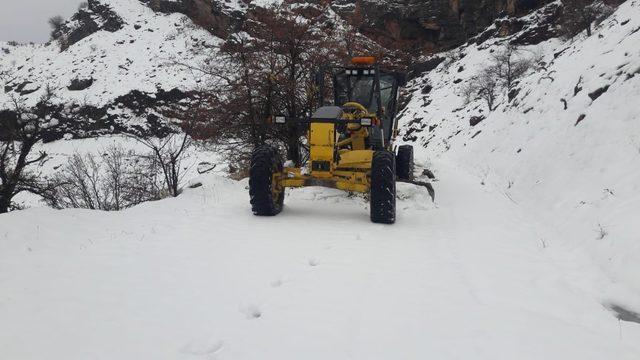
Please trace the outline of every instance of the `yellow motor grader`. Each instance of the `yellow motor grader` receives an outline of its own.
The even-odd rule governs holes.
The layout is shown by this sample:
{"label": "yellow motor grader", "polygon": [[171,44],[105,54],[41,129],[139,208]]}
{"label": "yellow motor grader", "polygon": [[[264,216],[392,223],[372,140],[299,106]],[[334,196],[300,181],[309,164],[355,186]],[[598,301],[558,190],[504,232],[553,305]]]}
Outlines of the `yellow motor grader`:
{"label": "yellow motor grader", "polygon": [[403,78],[402,74],[382,70],[373,57],[353,58],[351,66],[341,67],[324,67],[317,76],[320,94],[324,94],[326,74],[330,71],[334,95],[333,105],[325,105],[324,95],[320,95],[320,105],[310,117],[301,119],[284,116],[273,116],[270,121],[275,124],[300,123],[308,125],[307,133],[309,149],[309,159],[305,168],[284,166],[277,149],[269,145],[258,147],[252,155],[249,184],[252,212],[259,216],[274,216],[282,211],[286,188],[321,186],[369,194],[371,222],[391,224],[396,221],[396,181],[412,182],[414,169],[413,147],[408,145],[399,146],[396,153],[393,144],[398,131],[396,118],[398,90]]}

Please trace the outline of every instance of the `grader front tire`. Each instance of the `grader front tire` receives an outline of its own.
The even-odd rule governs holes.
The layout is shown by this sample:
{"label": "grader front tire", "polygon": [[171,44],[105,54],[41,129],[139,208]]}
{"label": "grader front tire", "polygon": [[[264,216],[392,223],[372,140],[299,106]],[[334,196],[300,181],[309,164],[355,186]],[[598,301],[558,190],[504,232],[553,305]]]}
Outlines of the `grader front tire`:
{"label": "grader front tire", "polygon": [[278,192],[273,183],[273,175],[282,172],[282,161],[277,150],[266,144],[255,149],[252,155],[249,181],[251,204],[254,215],[261,216],[274,216],[280,213],[283,207],[285,193],[283,189]]}
{"label": "grader front tire", "polygon": [[391,224],[395,223],[396,217],[396,179],[395,154],[389,151],[376,151],[373,156],[371,172],[370,207],[370,213],[371,221],[375,223]]}

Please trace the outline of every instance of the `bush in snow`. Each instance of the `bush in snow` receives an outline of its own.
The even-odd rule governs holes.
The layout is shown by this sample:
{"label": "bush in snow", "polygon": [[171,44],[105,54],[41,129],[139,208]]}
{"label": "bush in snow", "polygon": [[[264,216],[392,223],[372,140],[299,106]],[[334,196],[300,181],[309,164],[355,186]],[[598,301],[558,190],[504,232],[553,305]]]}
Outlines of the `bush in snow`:
{"label": "bush in snow", "polygon": [[490,111],[495,110],[498,97],[501,91],[507,91],[511,90],[520,78],[526,74],[533,66],[535,62],[532,58],[525,56],[515,45],[508,44],[503,48],[492,54],[490,61],[486,66],[482,67],[476,76],[470,80],[463,88],[463,93],[467,103],[479,98],[485,101]]}
{"label": "bush in snow", "polygon": [[522,55],[522,53],[515,45],[508,44],[502,49],[492,55],[492,62],[489,68],[505,89],[510,90],[518,79],[520,79],[528,70],[532,68],[533,64],[531,59]]}
{"label": "bush in snow", "polygon": [[474,100],[479,98],[485,101],[488,107],[489,111],[494,111],[499,88],[498,80],[493,71],[489,68],[485,68],[465,85],[463,89],[463,95],[464,93],[466,103],[470,103]]}
{"label": "bush in snow", "polygon": [[61,15],[58,15],[51,17],[48,19],[48,23],[50,26],[52,30],[51,31],[51,38],[53,39],[57,39],[61,34],[60,29],[61,31],[62,26],[64,23],[64,19]]}
{"label": "bush in snow", "polygon": [[57,209],[68,208],[81,208],[110,211],[115,211],[124,209],[146,201],[159,199],[166,193],[159,178],[155,162],[149,162],[148,158],[140,156],[119,146],[111,146],[100,154],[73,154],[66,165],[50,181],[57,185],[43,195],[47,204]]}
{"label": "bush in snow", "polygon": [[182,162],[186,150],[193,145],[191,137],[186,134],[172,134],[163,139],[153,138],[144,139],[146,138],[134,137],[141,143],[151,150],[151,154],[145,155],[153,169],[158,168],[162,175],[165,188],[170,196],[177,197],[180,192],[180,188],[185,174]]}

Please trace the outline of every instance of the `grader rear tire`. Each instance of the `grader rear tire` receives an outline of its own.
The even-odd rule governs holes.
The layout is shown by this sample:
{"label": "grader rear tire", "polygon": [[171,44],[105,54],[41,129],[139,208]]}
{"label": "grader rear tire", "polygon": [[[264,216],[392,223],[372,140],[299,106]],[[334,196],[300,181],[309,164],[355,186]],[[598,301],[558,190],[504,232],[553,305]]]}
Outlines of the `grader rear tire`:
{"label": "grader rear tire", "polygon": [[264,145],[255,149],[252,155],[249,181],[251,204],[254,215],[261,216],[274,216],[280,213],[283,207],[285,191],[278,192],[274,192],[273,175],[282,171],[283,167],[282,161],[277,150],[268,145]]}
{"label": "grader rear tire", "polygon": [[413,146],[409,145],[403,145],[398,148],[398,153],[396,157],[396,165],[397,175],[399,179],[404,180],[413,180],[415,167],[414,160],[414,153]]}
{"label": "grader rear tire", "polygon": [[394,224],[396,217],[396,179],[395,157],[394,153],[389,151],[376,151],[373,156],[371,172],[370,207],[370,218],[373,223]]}

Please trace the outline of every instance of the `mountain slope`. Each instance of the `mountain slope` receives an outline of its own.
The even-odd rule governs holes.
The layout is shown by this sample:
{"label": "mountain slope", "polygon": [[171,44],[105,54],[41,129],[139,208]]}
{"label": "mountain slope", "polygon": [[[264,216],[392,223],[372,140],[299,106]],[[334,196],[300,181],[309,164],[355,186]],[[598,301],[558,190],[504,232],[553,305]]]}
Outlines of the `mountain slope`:
{"label": "mountain slope", "polygon": [[[219,40],[206,31],[197,27],[184,15],[174,13],[169,15],[156,13],[140,2],[128,0],[115,0],[107,2],[110,10],[122,19],[122,28],[114,31],[95,31],[62,52],[56,42],[49,45],[22,45],[18,46],[2,45],[8,52],[3,53],[0,66],[13,72],[16,79],[6,83],[7,88],[0,95],[0,104],[6,104],[9,94],[16,93],[15,88],[27,81],[31,83],[30,87],[37,90],[25,96],[32,103],[38,99],[47,83],[55,90],[59,101],[83,103],[99,106],[108,104],[118,97],[135,90],[154,94],[160,89],[169,91],[175,88],[190,90],[197,86],[195,77],[185,75],[184,70],[170,63],[184,58],[196,64],[208,53],[202,49],[216,44]],[[92,79],[92,84],[85,90],[72,90],[68,88],[75,79]]]}
{"label": "mountain slope", "polygon": [[[518,34],[505,39],[493,39],[480,45],[473,44],[446,54],[447,59],[437,69],[412,82],[413,96],[402,119],[405,140],[416,143],[421,157],[456,162],[478,177],[478,181],[498,190],[556,232],[550,246],[564,247],[573,252],[587,251],[611,279],[598,291],[603,300],[631,301],[629,305],[639,310],[640,280],[633,268],[640,258],[640,246],[637,235],[640,231],[640,168],[636,165],[640,159],[640,110],[633,103],[640,95],[640,49],[636,46],[640,41],[640,1],[627,1],[588,38],[581,35],[570,41],[553,39],[534,46],[525,47],[525,54],[541,54],[544,61],[539,69],[530,71],[515,88],[517,93],[510,103],[505,90],[499,97],[496,111],[488,112],[486,104],[479,100],[465,104],[464,87],[487,62],[492,52],[498,52],[505,42],[517,38]],[[631,288],[635,295],[632,300],[626,295]],[[427,95],[423,88],[433,88]]]}
{"label": "mountain slope", "polygon": [[[167,107],[183,105],[204,92],[208,94],[214,93],[220,88],[210,84],[217,79],[198,70],[220,65],[219,47],[223,38],[235,33],[245,36],[256,23],[264,25],[275,10],[290,14],[297,21],[310,21],[314,26],[311,31],[318,32],[327,37],[340,35],[348,25],[328,6],[314,3],[289,4],[284,8],[265,8],[276,4],[280,1],[225,2],[211,1],[184,1],[90,0],[87,8],[81,9],[55,32],[56,40],[43,45],[21,45],[0,42],[0,116],[14,110],[13,99],[24,101],[26,106],[34,106],[49,89],[56,95],[51,102],[59,107],[52,116],[58,118],[60,124],[46,140],[53,141],[66,137],[85,138],[108,134],[133,133],[145,136],[163,137],[176,121],[163,115]],[[355,36],[374,48],[380,48],[354,30]],[[252,35],[268,36],[255,29],[259,34]],[[217,31],[223,26],[226,31]]]}
{"label": "mountain slope", "polygon": [[56,92],[59,102],[87,104],[103,107],[134,90],[153,95],[160,89],[188,91],[198,89],[201,80],[197,74],[185,74],[184,67],[171,65],[176,60],[196,67],[213,54],[210,49],[231,33],[241,31],[242,23],[255,20],[255,16],[269,6],[283,4],[310,18],[322,15],[328,20],[328,28],[345,26],[359,16],[360,23],[349,31],[368,36],[370,41],[391,49],[401,49],[405,45],[416,51],[456,45],[489,23],[504,11],[514,13],[545,1],[532,0],[517,6],[504,0],[492,0],[489,9],[482,9],[471,3],[465,7],[455,2],[431,2],[425,4],[411,0],[404,0],[390,3],[375,0],[359,1],[344,0],[330,4],[292,0],[229,1],[179,0],[89,0],[87,8],[82,8],[58,30],[54,32],[58,40],[42,45],[19,45],[0,42],[0,71],[9,71],[11,75],[6,79],[0,93],[0,109],[8,104],[10,95],[22,95],[34,104],[49,84]]}

